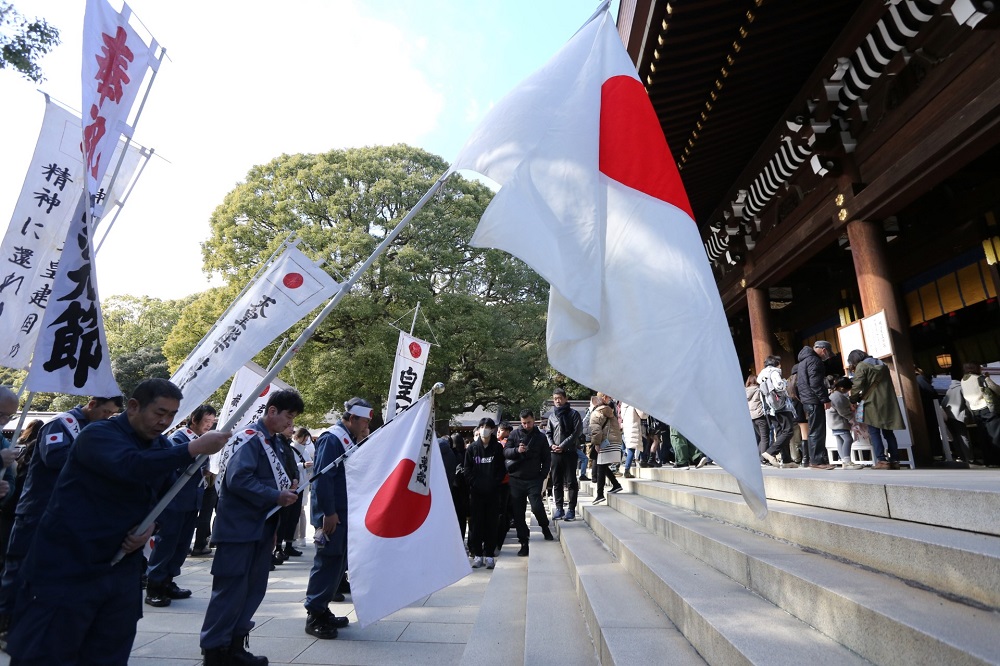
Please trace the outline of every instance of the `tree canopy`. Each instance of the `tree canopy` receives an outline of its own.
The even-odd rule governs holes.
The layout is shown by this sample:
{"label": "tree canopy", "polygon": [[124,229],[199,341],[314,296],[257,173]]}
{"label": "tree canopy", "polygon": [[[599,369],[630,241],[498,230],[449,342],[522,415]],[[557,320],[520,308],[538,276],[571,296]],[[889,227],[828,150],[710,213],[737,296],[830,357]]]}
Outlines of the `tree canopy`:
{"label": "tree canopy", "polygon": [[[431,330],[420,319],[414,334],[437,343],[431,350],[423,389],[440,380],[448,387],[437,403],[442,416],[481,406],[499,405],[508,413],[524,406],[536,407],[551,389],[544,345],[547,284],[525,264],[499,251],[474,248],[468,242],[493,192],[480,183],[453,175],[360,280],[281,376],[301,391],[307,406],[304,423],[319,424],[325,414],[356,394],[371,400],[379,412],[386,399],[398,332],[389,325],[420,303]],[[204,293],[182,316],[163,347],[171,368],[176,368],[246,282],[290,233],[298,234],[301,249],[315,259],[325,258],[324,268],[341,282],[356,269],[449,166],[439,157],[410,146],[396,145],[283,156],[251,169],[245,180],[229,193],[211,217],[211,237],[203,245],[204,267],[223,275],[228,287]],[[275,350],[276,342],[256,360],[266,366]],[[309,317],[288,333],[294,336],[308,324]]]}
{"label": "tree canopy", "polygon": [[30,80],[36,82],[44,81],[44,76],[37,61],[60,43],[59,30],[42,19],[30,20],[21,15],[11,3],[0,1],[0,69],[11,68],[17,71]]}

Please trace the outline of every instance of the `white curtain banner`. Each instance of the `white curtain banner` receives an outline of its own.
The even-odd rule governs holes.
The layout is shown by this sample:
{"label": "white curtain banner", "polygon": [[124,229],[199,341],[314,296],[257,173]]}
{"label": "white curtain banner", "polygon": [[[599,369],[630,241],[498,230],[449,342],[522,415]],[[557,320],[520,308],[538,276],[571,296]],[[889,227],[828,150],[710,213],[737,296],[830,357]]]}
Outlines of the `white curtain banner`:
{"label": "white curtain banner", "polygon": [[84,193],[79,194],[48,304],[42,317],[34,358],[25,383],[27,390],[97,396],[115,396],[121,393],[112,374],[92,255],[90,218],[86,211]]}
{"label": "white curtain banner", "polygon": [[[244,397],[254,390],[266,374],[266,370],[252,361],[240,368],[234,376],[222,408],[220,412],[220,423],[226,423],[243,401]],[[254,400],[237,424],[233,427],[233,431],[241,430],[247,426],[263,417],[267,401],[272,392],[291,388],[287,383],[275,378]],[[209,468],[212,473],[218,474],[221,452],[209,456]]]}
{"label": "white curtain banner", "polygon": [[120,13],[114,10],[107,0],[87,0],[84,23],[82,69],[82,113],[83,117],[82,142],[86,166],[86,182],[88,194],[101,197],[100,183],[109,166],[113,164],[112,153],[122,135],[131,137],[131,128],[128,124],[128,117],[148,69],[155,64],[156,43],[147,44],[129,24],[132,11],[126,3]]}
{"label": "white curtain banner", "polygon": [[[40,320],[50,300],[60,256],[75,207],[85,188],[80,140],[81,122],[78,116],[56,104],[47,101],[42,126],[30,165],[0,250],[0,255],[7,260],[0,271],[0,366],[17,369],[26,369],[37,340]],[[130,144],[116,186],[110,189],[107,176],[101,190],[108,193],[107,200],[114,202],[131,180],[142,158],[139,145]],[[114,155],[115,161],[126,144],[121,140]]]}
{"label": "white curtain banner", "polygon": [[404,409],[412,405],[419,396],[431,344],[401,331],[397,347],[394,365],[391,378],[386,411],[386,420],[390,420]]}
{"label": "white curtain banner", "polygon": [[170,379],[185,393],[178,414],[178,421],[203,402],[228,379],[270,343],[315,308],[336,293],[339,287],[336,281],[295,247],[288,247],[217,323],[216,327],[189,356]]}

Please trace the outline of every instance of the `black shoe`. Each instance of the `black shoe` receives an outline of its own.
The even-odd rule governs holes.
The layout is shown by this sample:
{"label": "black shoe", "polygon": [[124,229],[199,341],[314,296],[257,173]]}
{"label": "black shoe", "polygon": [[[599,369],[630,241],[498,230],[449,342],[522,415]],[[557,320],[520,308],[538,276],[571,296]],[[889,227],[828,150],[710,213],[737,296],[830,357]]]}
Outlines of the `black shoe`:
{"label": "black shoe", "polygon": [[179,588],[175,582],[171,580],[165,589],[167,596],[171,599],[186,599],[192,597],[192,590]]}
{"label": "black shoe", "polygon": [[212,555],[212,549],[207,546],[193,547],[191,551],[191,556],[196,557],[203,557]]}
{"label": "black shoe", "polygon": [[321,639],[336,639],[338,634],[337,627],[327,620],[333,615],[328,611],[319,613],[309,612],[307,618],[305,629],[306,633]]}
{"label": "black shoe", "polygon": [[228,647],[222,647],[203,650],[203,666],[230,666],[231,662],[230,657],[230,652]]}
{"label": "black shoe", "polygon": [[345,595],[339,592],[338,592],[333,595],[332,600],[333,601],[337,603],[340,603],[345,601]]}
{"label": "black shoe", "polygon": [[285,546],[283,550],[284,554],[288,557],[296,556],[294,557],[302,556],[303,552],[295,548],[292,542],[286,542]]}
{"label": "black shoe", "polygon": [[289,556],[280,548],[276,548],[273,554],[273,558],[280,560],[279,564],[287,560]]}
{"label": "black shoe", "polygon": [[553,541],[554,537],[551,532],[548,526],[544,526],[541,528],[545,541]]}
{"label": "black shoe", "polygon": [[616,493],[620,492],[623,490],[623,486],[619,485],[609,490],[609,492],[613,494]]}
{"label": "black shoe", "polygon": [[171,605],[171,599],[168,593],[166,586],[149,583],[148,585],[144,602],[148,605],[155,607],[165,607]]}
{"label": "black shoe", "polygon": [[523,557],[528,556],[529,552],[529,547],[527,542],[522,542],[519,550],[516,555]]}
{"label": "black shoe", "polygon": [[260,656],[254,655],[248,651],[249,643],[249,634],[246,635],[234,637],[229,649],[229,664],[236,666],[268,666],[268,658],[265,656]]}
{"label": "black shoe", "polygon": [[277,565],[282,565],[286,559],[283,554],[279,558],[278,552],[272,553],[271,564],[272,568]]}
{"label": "black shoe", "polygon": [[589,477],[585,475],[582,475],[579,477],[579,481],[591,481],[590,477]]}

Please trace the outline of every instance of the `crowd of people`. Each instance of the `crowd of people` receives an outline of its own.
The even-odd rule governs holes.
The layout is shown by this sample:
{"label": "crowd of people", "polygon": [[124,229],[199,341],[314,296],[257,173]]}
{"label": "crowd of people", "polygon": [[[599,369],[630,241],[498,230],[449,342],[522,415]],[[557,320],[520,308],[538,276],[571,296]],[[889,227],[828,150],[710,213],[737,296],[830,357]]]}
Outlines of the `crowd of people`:
{"label": "crowd of people", "polygon": [[[206,666],[264,665],[268,659],[249,652],[249,636],[272,569],[303,553],[294,544],[303,533],[303,488],[311,488],[311,520],[316,548],[305,595],[305,633],[330,640],[350,621],[331,612],[329,603],[344,600],[347,566],[347,486],[342,459],[368,436],[373,407],[360,397],[344,403],[343,417],[314,442],[308,430],[294,428],[294,419],[305,410],[301,396],[291,389],[271,393],[262,418],[236,434],[216,431],[217,411],[209,405],[199,405],[180,427],[164,435],[176,418],[182,392],[165,379],[140,382],[131,397],[95,397],[47,422],[29,422],[16,446],[0,437],[3,474],[0,483],[0,554],[0,639],[13,664],[127,664],[143,601],[158,608],[192,596],[175,582],[187,556],[212,556],[212,590],[200,636]],[[528,505],[546,541],[554,539],[542,497],[552,497],[552,520],[575,521],[580,481],[596,481],[595,505],[623,489],[619,477],[632,478],[632,467],[700,468],[713,463],[676,429],[601,392],[592,397],[585,416],[570,406],[565,390],[553,391],[551,412],[538,422],[532,409],[520,411],[518,427],[484,417],[468,442],[459,434],[438,440],[459,523],[474,568],[493,568],[509,530],[514,527],[521,557],[529,555]],[[847,356],[847,377],[830,374],[831,344],[821,340],[799,351],[797,364],[785,377],[780,356],[769,356],[760,372],[746,379],[746,397],[763,465],[832,469],[826,450],[827,424],[835,437],[842,469],[857,469],[850,452],[858,438],[870,441],[876,470],[899,468],[896,432],[904,427],[888,366],[857,349]],[[957,460],[972,460],[974,449],[995,457],[1000,449],[1000,387],[975,364],[967,364],[941,400]],[[18,412],[17,395],[0,386],[0,423],[8,423]],[[151,525],[143,520],[170,488],[176,492]],[[205,464],[208,455],[219,453],[217,474]],[[938,395],[928,391],[932,411]],[[148,562],[143,549],[152,541]]]}
{"label": "crowd of people", "polygon": [[[762,465],[783,469],[802,467],[825,470],[860,470],[870,466],[857,463],[851,452],[858,443],[872,450],[872,470],[900,469],[898,445],[895,432],[906,429],[888,365],[861,350],[852,350],[847,357],[847,375],[840,371],[829,342],[821,340],[800,349],[797,362],[785,376],[782,371],[782,358],[776,355],[768,356],[759,372],[748,376],[745,386],[749,413],[756,438]],[[976,363],[966,363],[961,379],[955,378],[944,396],[939,397],[925,374],[918,369],[917,374],[934,460],[941,462],[945,460],[942,436],[937,419],[937,404],[942,408],[949,434],[953,461],[959,465],[977,461],[982,464],[993,464],[1000,455],[1000,414],[997,410],[1000,388]],[[829,459],[826,442],[828,428],[835,438],[839,465],[833,465]]]}

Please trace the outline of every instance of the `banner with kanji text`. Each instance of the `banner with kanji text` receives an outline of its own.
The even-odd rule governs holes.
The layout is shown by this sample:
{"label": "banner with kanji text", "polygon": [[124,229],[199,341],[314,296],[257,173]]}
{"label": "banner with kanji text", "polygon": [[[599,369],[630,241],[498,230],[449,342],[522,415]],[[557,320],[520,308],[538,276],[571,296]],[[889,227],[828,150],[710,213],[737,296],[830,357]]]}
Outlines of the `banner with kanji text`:
{"label": "banner with kanji text", "polygon": [[390,382],[390,388],[387,402],[385,421],[390,420],[406,408],[412,405],[419,396],[423,377],[426,367],[430,343],[400,331],[395,360]]}

